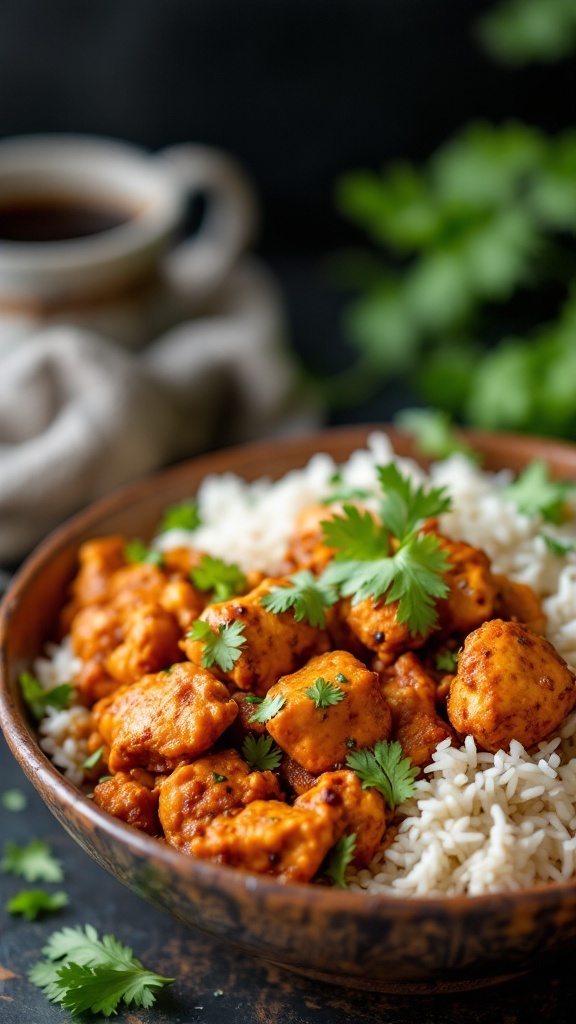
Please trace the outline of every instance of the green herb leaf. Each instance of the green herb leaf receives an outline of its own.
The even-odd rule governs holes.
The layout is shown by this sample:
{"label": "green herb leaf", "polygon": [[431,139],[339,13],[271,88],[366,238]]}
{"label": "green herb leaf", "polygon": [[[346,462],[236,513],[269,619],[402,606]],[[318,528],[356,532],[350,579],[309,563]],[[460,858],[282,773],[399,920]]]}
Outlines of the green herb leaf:
{"label": "green herb leaf", "polygon": [[338,843],[333,847],[328,856],[324,873],[327,877],[331,879],[335,887],[341,889],[345,889],[348,887],[345,878],[345,874],[346,870],[353,858],[356,846],[356,833],[342,836]]}
{"label": "green herb leaf", "polygon": [[576,551],[576,542],[565,541],[542,532],[539,535],[543,540],[550,551],[555,555],[563,557]]}
{"label": "green herb leaf", "polygon": [[552,480],[546,462],[540,459],[535,459],[520,474],[515,481],[503,490],[503,496],[514,502],[520,512],[530,517],[541,516],[544,521],[555,524],[559,524],[563,517],[566,498],[568,494],[574,491],[574,484],[567,481]]}
{"label": "green herb leaf", "polygon": [[411,435],[415,439],[417,450],[422,455],[437,459],[444,459],[455,453],[461,453],[475,462],[479,462],[479,456],[463,438],[454,427],[451,418],[448,413],[440,409],[426,408],[403,409],[394,419],[394,424],[401,430]]}
{"label": "green herb leaf", "polygon": [[214,591],[214,601],[224,601],[232,597],[246,592],[248,585],[246,577],[237,564],[227,563],[221,559],[205,554],[202,558],[199,565],[191,570],[190,575],[192,582],[197,589],[203,591]]}
{"label": "green herb leaf", "polygon": [[215,783],[220,783],[228,781],[228,777],[218,773],[214,772],[213,773],[213,779]]}
{"label": "green herb leaf", "polygon": [[92,753],[82,764],[82,768],[86,770],[90,770],[96,766],[102,757],[104,746],[100,746],[97,750]]}
{"label": "green herb leaf", "polygon": [[337,593],[334,587],[320,579],[316,578],[309,570],[302,570],[288,577],[290,583],[286,585],[275,586],[265,595],[261,599],[262,606],[275,614],[285,612],[290,608],[294,608],[294,617],[297,622],[305,620],[315,627],[324,628],[325,624],[325,609],[335,603],[337,599]]}
{"label": "green herb leaf", "polygon": [[346,698],[346,692],[334,684],[320,677],[315,682],[312,687],[306,688],[305,693],[307,697],[314,701],[316,708],[326,708],[332,705],[335,705]]}
{"label": "green herb leaf", "polygon": [[451,500],[444,487],[425,490],[422,485],[415,485],[408,477],[403,477],[395,464],[391,463],[386,466],[377,466],[377,474],[384,495],[381,507],[381,517],[385,526],[401,544],[427,519],[436,517],[450,508]]}
{"label": "green herb leaf", "polygon": [[31,673],[25,671],[20,674],[19,681],[23,698],[35,718],[40,721],[45,715],[47,706],[62,710],[68,708],[75,687],[68,683],[63,683],[46,690]]}
{"label": "green herb leaf", "polygon": [[84,928],[65,928],[53,934],[43,952],[47,959],[34,965],[28,975],[31,982],[41,988],[49,999],[75,1014],[81,1014],[90,1011],[108,1016],[114,1013],[120,1003],[147,1008],[155,1002],[154,989],[172,983],[174,979],[161,976],[148,970],[134,957],[131,949],[123,945],[111,935],[104,935],[101,940],[93,927],[87,924]]}
{"label": "green herb leaf", "polygon": [[435,668],[439,671],[444,671],[448,673],[453,674],[457,671],[459,654],[459,651],[453,651],[446,649],[437,654],[435,661]]}
{"label": "green herb leaf", "polygon": [[413,795],[415,788],[414,780],[419,768],[411,766],[410,758],[403,758],[401,745],[397,742],[380,741],[375,744],[374,750],[365,749],[349,754],[346,759],[347,766],[355,771],[362,782],[363,788],[376,788],[384,797],[391,810]]}
{"label": "green herb leaf", "polygon": [[250,734],[245,737],[242,747],[242,756],[252,770],[263,771],[269,770],[273,772],[279,765],[283,756],[282,751],[273,741],[271,736],[262,735],[257,737]]}
{"label": "green herb leaf", "polygon": [[13,789],[6,790],[0,794],[0,806],[5,810],[13,812],[20,812],[26,809],[28,801],[24,792],[15,788]]}
{"label": "green herb leaf", "polygon": [[159,527],[157,532],[162,533],[176,529],[190,532],[196,530],[201,524],[197,502],[190,500],[168,506],[165,510]]}
{"label": "green herb leaf", "polygon": [[249,717],[249,722],[254,722],[264,724],[273,718],[284,706],[286,702],[286,698],[278,694],[273,697],[268,696],[263,699],[256,711]]}
{"label": "green herb leaf", "polygon": [[236,661],[241,656],[241,649],[246,642],[246,638],[242,635],[245,627],[243,623],[236,621],[227,626],[221,623],[218,628],[218,632],[214,632],[208,623],[203,620],[197,619],[193,624],[192,630],[187,633],[187,637],[202,642],[204,648],[201,662],[203,667],[209,668],[215,663],[224,673],[232,670]]}
{"label": "green herb leaf", "polygon": [[20,914],[30,921],[36,920],[39,915],[56,911],[67,905],[69,901],[67,894],[63,892],[50,893],[41,889],[27,889],[19,892],[6,903],[5,908],[8,913],[15,915]]}
{"label": "green herb leaf", "polygon": [[335,503],[345,503],[357,500],[364,500],[371,497],[371,492],[367,489],[343,484],[321,500],[320,504],[325,505],[329,505]]}
{"label": "green herb leaf", "polygon": [[[389,550],[388,533],[383,527],[376,523],[373,516],[368,512],[362,512],[354,506],[345,505],[343,512],[322,523],[324,543],[336,551],[336,559],[351,561],[369,561],[387,555]],[[321,578],[326,582],[326,574]]]}
{"label": "green herb leaf", "polygon": [[124,555],[128,563],[143,563],[155,565],[161,569],[164,565],[164,560],[161,552],[149,547],[140,539],[135,539],[128,542],[124,547]]}
{"label": "green herb leaf", "polygon": [[40,840],[33,840],[26,846],[22,847],[14,843],[6,844],[3,859],[0,863],[0,871],[22,877],[29,882],[42,881],[52,883],[61,881],[63,877],[63,871],[61,863],[52,854],[48,845]]}

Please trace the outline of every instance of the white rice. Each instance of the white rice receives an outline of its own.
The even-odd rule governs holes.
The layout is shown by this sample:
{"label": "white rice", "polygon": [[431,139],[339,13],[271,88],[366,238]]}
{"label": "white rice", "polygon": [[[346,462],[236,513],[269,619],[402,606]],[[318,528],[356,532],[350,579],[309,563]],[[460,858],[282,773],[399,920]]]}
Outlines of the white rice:
{"label": "white rice", "polygon": [[[471,895],[512,890],[571,877],[576,869],[576,711],[566,719],[557,737],[539,744],[537,751],[528,752],[514,740],[508,750],[492,754],[478,751],[470,735],[459,749],[440,743],[412,798],[398,808],[400,823],[393,841],[377,854],[369,868],[348,874],[350,889],[397,896]],[[297,514],[332,491],[331,477],[338,469],[345,484],[377,492],[374,465],[396,461],[403,472],[422,482],[427,477],[414,461],[396,458],[384,434],[372,435],[366,451],[357,451],[342,468],[325,454],[317,454],[303,470],[289,472],[281,481],[262,480],[248,484],[232,474],[205,478],[197,496],[202,526],[193,533],[175,530],[155,539],[160,551],[185,544],[272,575],[278,571]],[[440,518],[441,532],[486,550],[494,571],[530,585],[541,598],[548,619],[547,636],[574,671],[576,667],[576,555],[559,556],[552,553],[542,538],[543,521],[521,515],[501,491],[511,480],[510,472],[487,473],[459,454],[431,467],[429,476],[434,485],[445,485],[453,498],[453,509]],[[82,707],[62,712],[51,711],[40,725],[41,746],[70,779],[81,784],[89,714]],[[52,646],[34,668],[41,682],[48,687],[73,678],[76,668],[68,642]],[[576,541],[576,516],[561,527],[546,526],[545,532],[565,541]]]}

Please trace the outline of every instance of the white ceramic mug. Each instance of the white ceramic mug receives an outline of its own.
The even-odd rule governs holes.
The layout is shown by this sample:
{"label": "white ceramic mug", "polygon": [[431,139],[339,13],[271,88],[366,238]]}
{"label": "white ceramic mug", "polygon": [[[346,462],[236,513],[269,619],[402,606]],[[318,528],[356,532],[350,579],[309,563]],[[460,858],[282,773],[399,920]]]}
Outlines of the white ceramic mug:
{"label": "white ceramic mug", "polygon": [[[109,139],[74,135],[42,135],[11,138],[0,142],[0,229],[0,308],[0,348],[12,344],[36,328],[64,322],[98,330],[117,343],[135,350],[191,312],[214,292],[253,237],[257,218],[256,196],[242,171],[230,157],[207,147],[183,143],[155,155],[125,143]],[[105,228],[75,237],[46,236],[21,238],[26,221],[32,225],[52,208],[57,219],[59,210],[64,210],[62,229],[66,235],[66,216],[104,213]],[[188,241],[179,241],[190,197],[194,193],[206,194],[206,213],[196,234]]]}

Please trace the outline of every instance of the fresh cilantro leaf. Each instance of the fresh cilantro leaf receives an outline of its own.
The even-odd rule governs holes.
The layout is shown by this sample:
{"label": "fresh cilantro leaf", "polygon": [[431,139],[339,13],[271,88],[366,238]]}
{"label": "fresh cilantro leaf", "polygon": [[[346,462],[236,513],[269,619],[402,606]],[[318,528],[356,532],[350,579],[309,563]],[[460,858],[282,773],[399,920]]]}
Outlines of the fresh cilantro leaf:
{"label": "fresh cilantro leaf", "polygon": [[252,704],[260,704],[263,702],[264,698],[260,696],[253,694],[247,694],[245,698],[246,702]]}
{"label": "fresh cilantro leaf", "polygon": [[335,677],[336,681],[345,684],[349,682],[348,678],[344,675],[341,673],[337,673]]}
{"label": "fresh cilantro leaf", "polygon": [[215,783],[220,783],[228,781],[228,777],[218,773],[214,772],[213,773],[213,779]]}
{"label": "fresh cilantro leaf", "polygon": [[128,542],[124,547],[124,555],[128,563],[143,563],[155,565],[161,569],[165,563],[161,552],[149,547],[141,539],[135,539]]}
{"label": "fresh cilantro leaf", "polygon": [[227,563],[223,560],[204,553],[199,565],[191,570],[190,577],[195,587],[202,591],[214,591],[214,600],[219,601],[224,601],[236,595],[244,593],[249,587],[245,576],[237,564]]}
{"label": "fresh cilantro leaf", "polygon": [[[322,522],[324,544],[336,550],[336,560],[368,561],[388,554],[389,546],[387,531],[377,523],[369,512],[363,512],[354,506],[345,505],[342,513]],[[326,581],[326,576],[321,577]]]}
{"label": "fresh cilantro leaf", "polygon": [[279,711],[283,708],[286,702],[286,698],[278,694],[274,697],[266,696],[258,706],[256,711],[250,716],[249,721],[264,724],[277,715]]}
{"label": "fresh cilantro leaf", "polygon": [[543,540],[550,551],[554,554],[562,557],[575,551],[576,551],[576,542],[565,541],[542,532],[539,535]]}
{"label": "fresh cilantro leaf", "polygon": [[242,747],[242,756],[252,770],[263,771],[267,770],[274,771],[279,765],[282,758],[282,750],[273,742],[272,737],[263,735],[256,737],[250,734],[245,737]]}
{"label": "fresh cilantro leaf", "polygon": [[347,766],[355,771],[362,782],[362,788],[376,788],[384,797],[391,810],[411,796],[415,788],[414,780],[419,768],[411,766],[410,758],[403,758],[401,745],[397,742],[377,741],[373,750],[365,749],[349,754],[346,759]]}
{"label": "fresh cilantro leaf", "polygon": [[13,789],[6,790],[0,794],[0,806],[5,810],[13,812],[19,812],[24,810],[27,806],[28,801],[24,792],[15,788]]}
{"label": "fresh cilantro leaf", "polygon": [[337,704],[346,697],[346,693],[341,689],[332,683],[320,677],[316,680],[312,687],[306,688],[305,693],[307,697],[314,701],[316,708],[325,708]]}
{"label": "fresh cilantro leaf", "polygon": [[100,760],[102,756],[104,747],[100,746],[97,750],[92,753],[83,763],[81,767],[86,770],[90,770],[96,766]]}
{"label": "fresh cilantro leaf", "polygon": [[302,570],[288,577],[290,584],[275,586],[265,595],[261,599],[261,605],[276,615],[286,611],[292,607],[294,611],[294,617],[297,622],[305,620],[315,627],[324,628],[325,624],[325,609],[335,603],[337,599],[337,593],[334,587],[313,575],[309,570]]}
{"label": "fresh cilantro leaf", "polygon": [[5,908],[8,913],[15,915],[20,914],[30,921],[36,920],[41,914],[53,912],[67,905],[69,901],[67,894],[63,892],[50,893],[41,889],[22,890],[6,903]]}
{"label": "fresh cilantro leaf", "polygon": [[165,510],[158,531],[160,534],[174,529],[189,531],[195,531],[201,524],[197,502],[190,500],[168,506]]}
{"label": "fresh cilantro leaf", "polygon": [[347,889],[347,883],[345,879],[345,874],[346,870],[353,858],[356,846],[356,833],[342,836],[338,843],[333,847],[328,856],[324,872],[327,877],[331,879],[336,888]]}
{"label": "fresh cilantro leaf", "polygon": [[84,930],[80,927],[63,929],[53,934],[43,952],[47,959],[34,965],[29,972],[30,981],[42,989],[50,1000],[61,1005],[76,1015],[90,1011],[108,1016],[115,1013],[120,1002],[148,1009],[155,1001],[154,989],[172,983],[174,979],[161,976],[144,968],[141,962],[134,957],[131,949],[123,945],[111,935],[104,935],[101,940],[93,926],[86,925]]}
{"label": "fresh cilantro leaf", "polygon": [[63,877],[63,871],[61,863],[52,854],[48,845],[40,840],[33,840],[26,846],[22,847],[14,843],[5,844],[4,857],[0,863],[0,871],[22,877],[29,882],[42,881],[51,883],[61,881]]}
{"label": "fresh cilantro leaf", "polygon": [[503,490],[503,496],[514,502],[520,512],[530,517],[541,516],[544,521],[555,524],[562,522],[565,502],[568,494],[574,491],[574,484],[568,481],[553,480],[550,476],[547,464],[544,460],[536,459],[531,462],[520,474],[515,481]]}
{"label": "fresh cilantro leaf", "polygon": [[185,635],[190,638],[202,642],[204,649],[201,661],[202,667],[209,668],[215,663],[224,672],[232,671],[235,661],[241,656],[241,649],[246,642],[246,638],[242,634],[245,628],[243,623],[236,621],[227,626],[222,623],[218,626],[218,632],[214,632],[208,623],[203,620],[197,619],[193,624],[192,630]]}
{"label": "fresh cilantro leaf", "polygon": [[363,500],[371,497],[371,492],[367,489],[343,484],[321,500],[320,504],[325,505],[336,503],[346,503],[355,500]]}
{"label": "fresh cilantro leaf", "polygon": [[435,668],[439,671],[444,671],[452,674],[457,671],[459,652],[446,649],[437,654],[435,661]]}
{"label": "fresh cilantro leaf", "polygon": [[385,526],[401,544],[427,519],[438,516],[450,508],[451,500],[444,487],[430,489],[426,491],[422,485],[415,485],[408,477],[403,477],[395,464],[391,463],[385,466],[377,466],[377,474],[384,495],[381,507],[382,520]]}
{"label": "fresh cilantro leaf", "polygon": [[19,681],[23,698],[35,718],[39,720],[45,716],[47,707],[52,707],[59,710],[66,709],[69,705],[74,689],[72,685],[68,683],[59,684],[49,689],[45,689],[31,673],[25,671],[20,674]]}
{"label": "fresh cilantro leaf", "polygon": [[401,430],[413,436],[418,451],[422,455],[437,459],[443,459],[455,453],[462,453],[477,463],[479,456],[455,429],[449,415],[443,410],[435,408],[409,408],[401,411],[394,419],[394,424]]}

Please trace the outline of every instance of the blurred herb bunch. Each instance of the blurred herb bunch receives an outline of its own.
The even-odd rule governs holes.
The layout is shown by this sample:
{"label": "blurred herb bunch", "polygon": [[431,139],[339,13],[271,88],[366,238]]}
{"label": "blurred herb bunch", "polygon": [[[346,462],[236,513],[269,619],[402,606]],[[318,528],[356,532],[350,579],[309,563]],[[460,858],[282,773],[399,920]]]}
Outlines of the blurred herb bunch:
{"label": "blurred herb bunch", "polygon": [[[347,387],[354,398],[402,376],[420,399],[457,419],[482,428],[534,432],[576,439],[576,129],[551,137],[526,124],[511,122],[499,125],[472,123],[438,150],[421,169],[407,163],[389,164],[381,174],[363,170],[346,174],[337,184],[336,197],[340,211],[364,230],[372,244],[371,250],[344,254],[339,262],[339,277],[359,293],[346,310],[344,329],[359,354],[355,366],[347,374]],[[487,15],[478,27],[480,37],[495,58],[515,64],[562,59],[576,44],[576,3],[572,0],[506,0]],[[532,326],[544,310],[545,322]],[[341,396],[337,387],[332,396],[337,404]]]}

